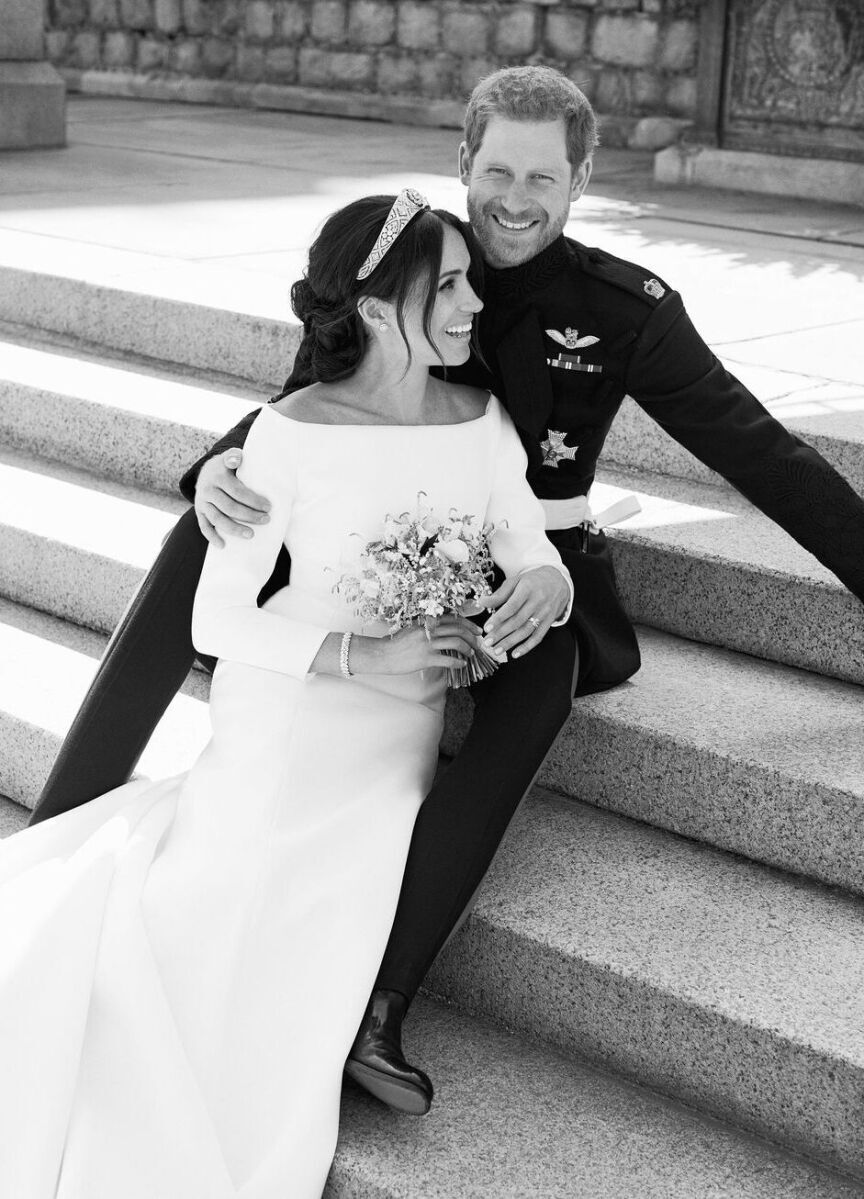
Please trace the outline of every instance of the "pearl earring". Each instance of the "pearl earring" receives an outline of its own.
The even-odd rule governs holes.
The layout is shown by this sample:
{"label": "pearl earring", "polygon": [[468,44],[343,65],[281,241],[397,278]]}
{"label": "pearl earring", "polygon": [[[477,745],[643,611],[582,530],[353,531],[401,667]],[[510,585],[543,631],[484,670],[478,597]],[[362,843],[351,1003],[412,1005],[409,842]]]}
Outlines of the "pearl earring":
{"label": "pearl earring", "polygon": [[381,321],[378,326],[380,331],[387,331],[388,327],[387,323],[385,321]]}

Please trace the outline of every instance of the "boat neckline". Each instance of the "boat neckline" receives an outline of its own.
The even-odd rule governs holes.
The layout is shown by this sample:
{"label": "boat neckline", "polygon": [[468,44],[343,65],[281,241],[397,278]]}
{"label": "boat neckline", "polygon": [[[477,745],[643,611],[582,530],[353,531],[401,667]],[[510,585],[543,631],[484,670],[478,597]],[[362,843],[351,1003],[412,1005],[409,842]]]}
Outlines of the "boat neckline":
{"label": "boat neckline", "polygon": [[488,418],[490,414],[494,397],[490,394],[485,410],[482,415],[466,421],[438,423],[434,424],[403,424],[353,423],[335,423],[303,421],[274,410],[270,404],[262,405],[260,411],[269,411],[279,419],[300,426],[307,426],[315,428],[325,428],[348,429],[360,428],[365,429],[449,429],[478,424]]}

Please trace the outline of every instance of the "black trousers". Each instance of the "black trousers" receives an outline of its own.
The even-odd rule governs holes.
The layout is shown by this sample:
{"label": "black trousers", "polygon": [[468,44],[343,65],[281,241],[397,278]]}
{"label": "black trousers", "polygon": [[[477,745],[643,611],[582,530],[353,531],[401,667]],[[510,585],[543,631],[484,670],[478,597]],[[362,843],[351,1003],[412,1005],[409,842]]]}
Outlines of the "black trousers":
{"label": "black trousers", "polygon": [[478,888],[518,806],[528,790],[570,712],[577,654],[574,634],[568,626],[551,629],[539,646],[472,688],[475,710],[471,728],[456,757],[437,779],[420,810],[412,838],[396,916],[377,980],[377,987],[399,991],[411,999]]}
{"label": "black trousers", "polygon": [[[570,711],[576,660],[575,633],[567,626],[551,630],[540,646],[472,689],[476,709],[472,727],[460,752],[435,783],[420,812],[411,843],[399,904],[377,985],[412,996],[478,888],[513,815]],[[191,509],[176,525],[110,641],[93,682],[67,736],[30,821],[31,825],[81,804],[126,782],[155,727],[196,658],[190,634],[192,604],[206,547]],[[288,557],[280,561],[263,597],[288,581]]]}

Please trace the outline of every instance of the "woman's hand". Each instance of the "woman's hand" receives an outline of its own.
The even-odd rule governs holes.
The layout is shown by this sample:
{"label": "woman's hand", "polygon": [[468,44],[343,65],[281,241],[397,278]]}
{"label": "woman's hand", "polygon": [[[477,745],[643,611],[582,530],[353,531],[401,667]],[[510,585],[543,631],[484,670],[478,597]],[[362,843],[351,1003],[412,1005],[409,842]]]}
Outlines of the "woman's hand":
{"label": "woman's hand", "polygon": [[[352,641],[348,663],[353,674],[407,674],[433,667],[453,668],[466,662],[475,654],[481,636],[477,626],[462,616],[448,615],[429,622],[427,626],[411,626],[388,638],[356,637]],[[449,656],[445,651],[454,651],[459,657]]]}

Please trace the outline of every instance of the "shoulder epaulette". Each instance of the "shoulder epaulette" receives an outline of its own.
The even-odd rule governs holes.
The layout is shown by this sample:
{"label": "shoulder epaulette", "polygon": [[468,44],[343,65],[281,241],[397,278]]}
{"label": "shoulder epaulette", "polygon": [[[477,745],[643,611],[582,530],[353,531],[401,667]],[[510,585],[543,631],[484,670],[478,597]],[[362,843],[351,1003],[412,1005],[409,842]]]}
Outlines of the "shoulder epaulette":
{"label": "shoulder epaulette", "polygon": [[666,282],[639,265],[619,258],[600,249],[586,247],[568,239],[568,243],[581,269],[584,273],[643,300],[652,309],[673,290]]}

